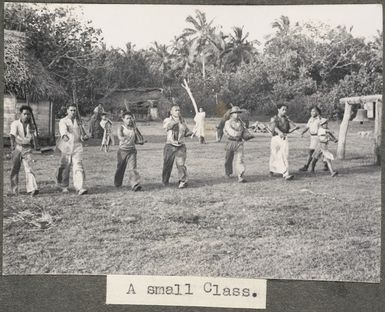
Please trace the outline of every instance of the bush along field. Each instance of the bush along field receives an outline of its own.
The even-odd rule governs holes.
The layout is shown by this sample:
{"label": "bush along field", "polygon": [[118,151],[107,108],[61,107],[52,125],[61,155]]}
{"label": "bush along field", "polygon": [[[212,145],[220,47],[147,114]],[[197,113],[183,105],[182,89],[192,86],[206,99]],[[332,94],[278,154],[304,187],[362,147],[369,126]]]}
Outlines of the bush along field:
{"label": "bush along field", "polygon": [[[89,142],[84,151],[84,164],[89,195],[77,196],[73,188],[69,194],[62,194],[55,184],[54,178],[60,154],[43,155],[36,153],[34,167],[41,193],[33,198],[25,194],[25,176],[22,168],[20,176],[21,195],[14,197],[8,196],[11,162],[4,157],[3,274],[103,274],[108,273],[166,275],[185,275],[288,279],[307,279],[378,282],[380,273],[380,167],[374,165],[373,143],[369,137],[361,134],[372,130],[374,125],[370,122],[363,125],[351,123],[347,140],[346,160],[335,160],[334,165],[340,174],[333,179],[318,163],[316,174],[299,172],[307,157],[309,137],[300,138],[298,131],[290,136],[290,168],[295,177],[294,181],[285,181],[280,177],[270,177],[268,168],[270,141],[269,135],[263,134],[245,144],[246,184],[240,184],[234,179],[224,179],[224,142],[216,143],[214,129],[218,120],[208,120],[206,145],[199,144],[196,138],[187,140],[187,166],[189,174],[189,187],[180,191],[177,187],[176,167],[174,168],[170,187],[161,185],[162,157],[165,135],[160,123],[137,123],[149,143],[138,147],[138,168],[142,178],[143,192],[131,192],[126,179],[124,186],[118,189],[113,186],[117,145],[108,153],[101,152],[98,145]],[[338,133],[338,123],[331,123],[330,128]],[[330,150],[335,154],[337,145],[330,142]]]}

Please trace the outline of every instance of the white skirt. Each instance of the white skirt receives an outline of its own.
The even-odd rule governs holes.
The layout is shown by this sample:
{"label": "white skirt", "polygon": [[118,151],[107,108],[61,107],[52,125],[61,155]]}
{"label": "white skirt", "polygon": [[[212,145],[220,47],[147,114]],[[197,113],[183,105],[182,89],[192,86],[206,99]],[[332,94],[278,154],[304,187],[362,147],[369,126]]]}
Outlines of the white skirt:
{"label": "white skirt", "polygon": [[270,172],[282,174],[288,173],[289,168],[288,159],[289,150],[288,139],[282,139],[277,135],[272,137],[271,144],[271,151],[270,160],[269,164]]}

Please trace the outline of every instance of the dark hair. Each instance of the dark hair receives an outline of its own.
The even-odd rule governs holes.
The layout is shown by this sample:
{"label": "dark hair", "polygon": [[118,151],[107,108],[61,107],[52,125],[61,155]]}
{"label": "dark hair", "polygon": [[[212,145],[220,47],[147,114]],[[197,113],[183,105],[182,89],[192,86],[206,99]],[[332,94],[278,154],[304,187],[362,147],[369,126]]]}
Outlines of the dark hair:
{"label": "dark hair", "polygon": [[19,109],[20,113],[24,112],[22,111],[24,110],[28,110],[31,114],[32,112],[32,108],[31,107],[26,105],[22,105]]}
{"label": "dark hair", "polygon": [[321,113],[321,109],[317,106],[313,106],[311,109],[311,110],[314,109],[318,112],[319,116]]}
{"label": "dark hair", "polygon": [[282,109],[280,108],[284,107],[288,108],[288,105],[286,104],[277,104],[277,109]]}
{"label": "dark hair", "polygon": [[132,112],[126,111],[125,110],[122,114],[122,118],[123,118],[127,115],[131,116],[132,118],[133,116]]}
{"label": "dark hair", "polygon": [[104,112],[100,114],[102,115],[100,116],[106,116],[108,114]]}
{"label": "dark hair", "polygon": [[67,111],[70,107],[75,107],[77,110],[77,108],[76,104],[68,104],[66,107]]}

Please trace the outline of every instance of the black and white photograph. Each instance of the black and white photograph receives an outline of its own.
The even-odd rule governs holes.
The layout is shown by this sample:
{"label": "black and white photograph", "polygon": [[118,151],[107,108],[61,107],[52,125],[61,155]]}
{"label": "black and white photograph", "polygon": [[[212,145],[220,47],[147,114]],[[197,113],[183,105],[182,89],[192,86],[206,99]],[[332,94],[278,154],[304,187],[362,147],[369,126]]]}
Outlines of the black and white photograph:
{"label": "black and white photograph", "polygon": [[4,7],[3,184],[3,253],[2,273],[6,275],[61,274],[110,274],[250,278],[380,283],[381,255],[381,146],[383,75],[383,17],[381,4],[287,5],[192,5],[43,3],[5,2]]}

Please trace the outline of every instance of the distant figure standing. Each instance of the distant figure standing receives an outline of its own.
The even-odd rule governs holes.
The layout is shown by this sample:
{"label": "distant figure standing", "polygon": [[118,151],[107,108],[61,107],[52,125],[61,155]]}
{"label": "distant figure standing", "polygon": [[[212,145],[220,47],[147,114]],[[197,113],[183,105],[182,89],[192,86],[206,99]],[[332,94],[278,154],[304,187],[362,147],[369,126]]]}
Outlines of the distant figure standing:
{"label": "distant figure standing", "polygon": [[99,103],[97,107],[96,106],[93,112],[100,115],[103,113],[105,113],[105,111],[101,103]]}
{"label": "distant figure standing", "polygon": [[57,171],[57,184],[61,186],[63,193],[69,193],[68,189],[70,176],[71,165],[73,169],[73,183],[75,188],[79,195],[86,194],[88,191],[83,187],[85,176],[84,168],[82,163],[83,145],[82,143],[84,139],[81,135],[81,130],[76,118],[76,105],[70,105],[67,109],[67,116],[60,120],[59,125],[60,140],[58,143],[58,148],[61,152],[60,165]]}
{"label": "distant figure standing", "polygon": [[298,129],[298,127],[291,128],[290,121],[286,114],[288,106],[284,105],[278,105],[278,114],[272,118],[271,123],[271,129],[272,135],[270,160],[269,164],[271,177],[275,173],[281,174],[285,180],[292,180],[294,176],[289,174],[289,166],[288,161],[289,147],[287,135],[292,132]]}
{"label": "distant figure standing", "polygon": [[94,113],[90,119],[89,128],[90,137],[99,139],[103,137],[104,130],[103,129],[100,124],[101,118],[101,114],[99,114],[97,110],[96,113],[94,109]]}
{"label": "distant figure standing", "polygon": [[26,191],[33,196],[37,195],[39,192],[32,166],[33,162],[32,155],[32,143],[36,134],[36,129],[32,126],[31,122],[32,108],[28,106],[24,105],[19,108],[20,114],[20,118],[12,122],[10,128],[10,134],[12,157],[12,161],[11,178],[10,176],[12,194],[18,196],[18,188],[19,174],[21,163],[23,163],[26,177]]}
{"label": "distant figure standing", "polygon": [[105,149],[103,150],[108,153],[110,145],[115,145],[114,138],[112,131],[112,122],[111,120],[107,118],[107,114],[105,112],[101,114],[101,118],[100,125],[102,129],[104,129],[103,137],[101,145],[101,150]]}
{"label": "distant figure standing", "polygon": [[179,181],[179,189],[187,187],[187,169],[185,165],[186,157],[185,137],[192,135],[192,134],[180,113],[180,106],[173,106],[170,111],[171,116],[165,119],[163,123],[163,127],[167,132],[167,137],[163,155],[164,159],[163,164],[162,181],[164,185],[168,185],[173,166],[175,160],[178,171]]}
{"label": "distant figure standing", "polygon": [[220,121],[216,127],[217,131],[216,132],[216,142],[220,142],[222,139],[224,133],[224,129],[225,123],[230,117],[230,115],[231,109],[228,109],[224,115],[222,117]]}
{"label": "distant figure standing", "polygon": [[205,137],[205,124],[206,112],[203,111],[203,108],[199,108],[199,112],[195,115],[194,120],[196,124],[194,130],[193,129],[193,134],[199,137],[199,140],[201,144],[206,144]]}

